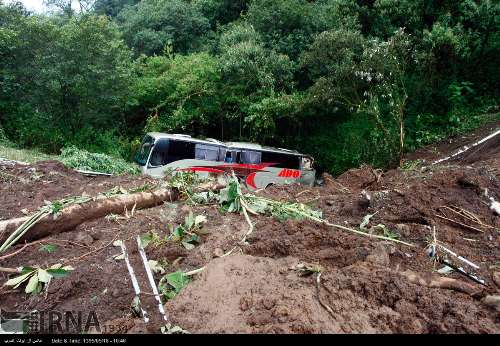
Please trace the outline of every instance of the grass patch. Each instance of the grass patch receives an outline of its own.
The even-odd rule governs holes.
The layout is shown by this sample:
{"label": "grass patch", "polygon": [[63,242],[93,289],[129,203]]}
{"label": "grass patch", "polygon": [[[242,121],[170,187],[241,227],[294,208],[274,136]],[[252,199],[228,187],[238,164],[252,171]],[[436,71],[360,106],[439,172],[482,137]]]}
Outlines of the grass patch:
{"label": "grass patch", "polygon": [[28,149],[19,149],[11,146],[7,143],[0,143],[0,157],[6,159],[24,162],[30,163],[34,163],[38,161],[47,160],[57,160],[57,155],[52,155],[46,154],[36,150]]}

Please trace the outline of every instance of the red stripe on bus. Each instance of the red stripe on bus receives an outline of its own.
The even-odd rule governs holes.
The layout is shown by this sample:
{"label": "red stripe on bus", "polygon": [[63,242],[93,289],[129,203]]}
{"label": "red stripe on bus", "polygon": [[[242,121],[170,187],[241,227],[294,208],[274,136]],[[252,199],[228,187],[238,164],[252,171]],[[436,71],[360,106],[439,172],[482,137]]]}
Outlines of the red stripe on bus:
{"label": "red stripe on bus", "polygon": [[256,172],[249,174],[246,179],[246,184],[256,189],[258,187],[255,184],[255,178]]}
{"label": "red stripe on bus", "polygon": [[185,171],[202,172],[221,173],[225,172],[224,171],[218,169],[206,167],[191,167],[189,168],[178,169],[181,171]]}
{"label": "red stripe on bus", "polygon": [[245,168],[250,169],[261,170],[267,167],[271,167],[269,166],[275,165],[275,163],[262,163],[260,164],[225,164],[219,165],[219,167],[236,168]]}

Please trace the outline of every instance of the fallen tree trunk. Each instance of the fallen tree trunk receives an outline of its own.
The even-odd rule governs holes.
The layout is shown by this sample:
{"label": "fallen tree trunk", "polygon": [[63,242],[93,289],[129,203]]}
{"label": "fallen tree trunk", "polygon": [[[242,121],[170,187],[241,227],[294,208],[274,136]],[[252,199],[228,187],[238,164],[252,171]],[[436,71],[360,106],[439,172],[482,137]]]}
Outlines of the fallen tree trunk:
{"label": "fallen tree trunk", "polygon": [[[155,191],[121,195],[113,198],[99,199],[80,204],[73,204],[62,210],[56,219],[50,214],[43,217],[29,229],[30,230],[19,239],[20,242],[31,241],[55,234],[71,230],[82,223],[88,221],[103,217],[110,214],[122,214],[126,209],[131,210],[135,205],[135,209],[142,209],[154,207],[166,201],[174,201],[180,198],[177,190],[169,189],[160,189]],[[4,242],[12,232],[30,218],[29,216],[2,221],[0,221],[0,244]]]}

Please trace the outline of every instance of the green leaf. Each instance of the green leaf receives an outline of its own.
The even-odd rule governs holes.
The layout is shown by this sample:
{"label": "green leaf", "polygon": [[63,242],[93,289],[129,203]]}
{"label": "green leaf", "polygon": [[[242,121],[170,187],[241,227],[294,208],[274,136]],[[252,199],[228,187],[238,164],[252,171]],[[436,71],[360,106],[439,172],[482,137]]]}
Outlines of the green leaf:
{"label": "green leaf", "polygon": [[183,241],[182,244],[187,250],[191,250],[195,248],[195,245],[192,244],[188,242]]}
{"label": "green leaf", "polygon": [[52,253],[56,251],[57,249],[57,245],[51,244],[43,244],[39,249],[39,251],[43,251],[48,253]]}
{"label": "green leaf", "polygon": [[188,230],[192,229],[195,224],[195,219],[191,210],[188,215],[188,216],[185,217],[185,225],[187,230]]}
{"label": "green leaf", "polygon": [[376,213],[372,214],[368,214],[364,216],[362,221],[359,226],[360,229],[365,230],[367,225],[369,224],[370,220]]}
{"label": "green leaf", "polygon": [[36,292],[38,288],[39,280],[38,275],[36,272],[30,279],[25,289],[25,292],[28,293],[36,293]]}
{"label": "green leaf", "polygon": [[146,234],[141,234],[140,237],[141,246],[144,248],[146,248],[150,243],[153,239],[153,235],[150,233],[144,233]]}
{"label": "green leaf", "polygon": [[175,241],[181,241],[185,233],[184,227],[182,225],[178,225],[174,230],[173,234],[172,235],[172,240]]}
{"label": "green leaf", "polygon": [[169,285],[173,287],[174,288],[176,292],[178,292],[190,282],[189,277],[185,275],[182,271],[177,271],[166,275],[166,279]]}
{"label": "green leaf", "polygon": [[43,269],[39,269],[37,273],[39,281],[44,283],[48,283],[51,279],[52,277],[47,271]]}
{"label": "green leaf", "polygon": [[38,268],[30,267],[22,267],[21,272],[21,274],[23,274],[35,271]]}
{"label": "green leaf", "polygon": [[207,217],[203,215],[197,215],[194,220],[194,225],[197,227],[201,225],[206,222],[207,222]]}
{"label": "green leaf", "polygon": [[16,288],[22,283],[28,279],[34,272],[34,270],[32,270],[28,272],[16,277],[11,279],[7,281],[4,285],[11,286],[15,286],[13,287],[14,289]]}
{"label": "green leaf", "polygon": [[148,260],[148,264],[151,270],[155,273],[159,273],[163,274],[165,271],[162,265],[159,264],[158,261],[152,260]]}
{"label": "green leaf", "polygon": [[67,270],[61,268],[59,269],[47,269],[47,273],[54,277],[55,278],[60,278],[65,277],[69,274]]}

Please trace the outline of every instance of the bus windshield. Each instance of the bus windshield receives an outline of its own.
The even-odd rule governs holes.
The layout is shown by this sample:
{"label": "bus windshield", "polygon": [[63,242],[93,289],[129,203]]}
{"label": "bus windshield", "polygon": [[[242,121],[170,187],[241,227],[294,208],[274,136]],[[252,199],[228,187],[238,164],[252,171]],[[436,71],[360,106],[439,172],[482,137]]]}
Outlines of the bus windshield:
{"label": "bus windshield", "polygon": [[148,158],[154,143],[154,139],[150,136],[146,136],[139,150],[136,155],[135,160],[139,165],[144,166],[146,165]]}

